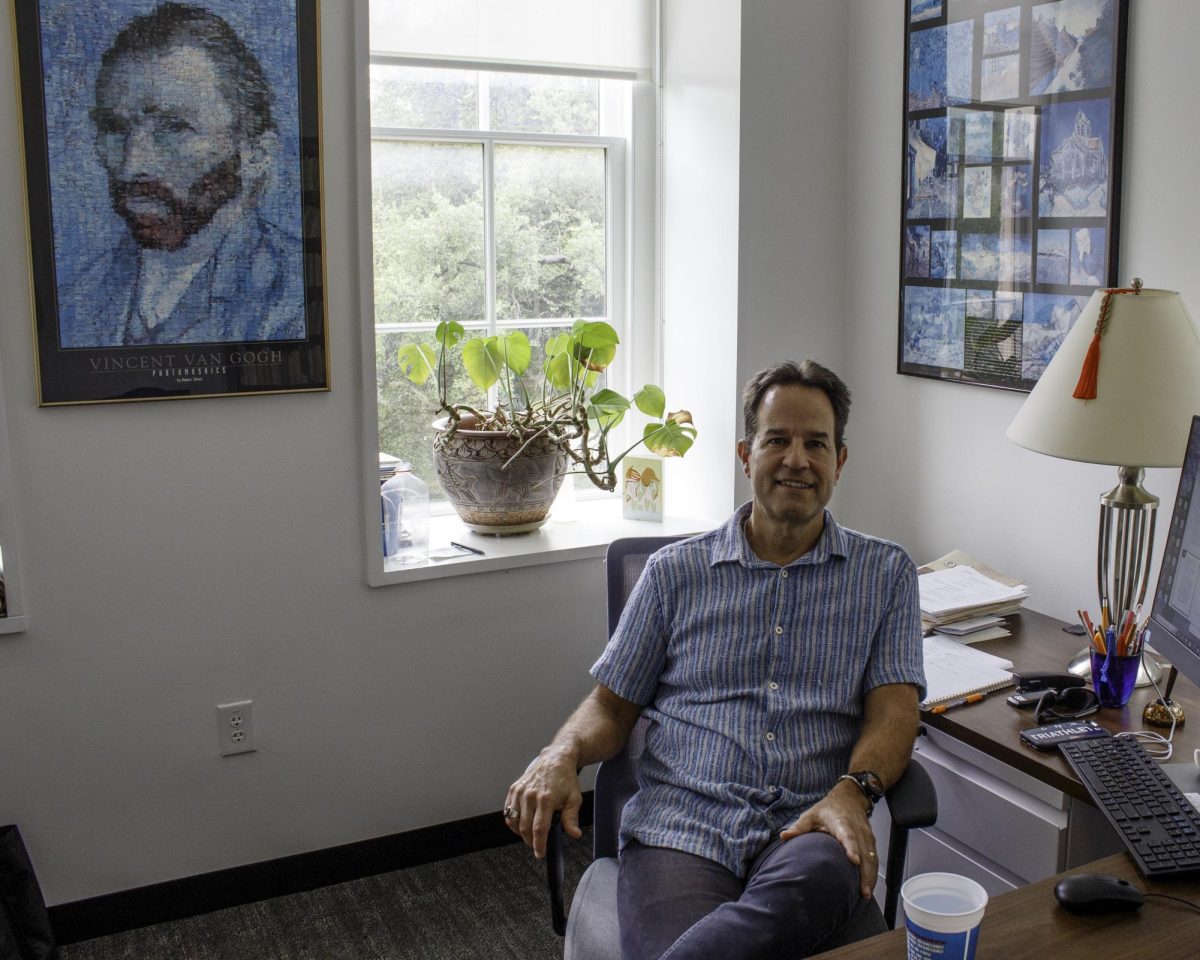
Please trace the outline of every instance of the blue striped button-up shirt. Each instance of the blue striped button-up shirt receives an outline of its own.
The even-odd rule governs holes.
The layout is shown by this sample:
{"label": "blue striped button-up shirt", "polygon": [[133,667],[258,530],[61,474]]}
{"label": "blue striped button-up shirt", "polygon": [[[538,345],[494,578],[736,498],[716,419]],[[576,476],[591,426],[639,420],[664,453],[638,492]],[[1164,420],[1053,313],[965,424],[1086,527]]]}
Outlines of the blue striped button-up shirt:
{"label": "blue striped button-up shirt", "polygon": [[840,527],[826,511],[824,530],[815,548],[785,567],[757,559],[744,535],[748,503],[720,528],[656,552],[632,592],[613,637],[591,671],[596,680],[627,700],[643,705],[649,724],[638,768],[639,789],[622,814],[621,840],[691,852],[722,864],[741,877],[769,840],[827,792],[844,772],[861,730],[864,693],[881,684],[924,684],[918,592],[914,564],[899,546]]}

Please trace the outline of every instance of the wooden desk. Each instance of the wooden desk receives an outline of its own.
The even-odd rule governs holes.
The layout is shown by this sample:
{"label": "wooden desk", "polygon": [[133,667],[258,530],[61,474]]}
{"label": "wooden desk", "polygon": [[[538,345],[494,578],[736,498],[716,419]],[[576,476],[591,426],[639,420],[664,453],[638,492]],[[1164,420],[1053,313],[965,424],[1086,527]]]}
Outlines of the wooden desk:
{"label": "wooden desk", "polygon": [[[1032,710],[1018,710],[1005,703],[1012,688],[991,694],[980,703],[934,716],[922,713],[923,722],[1075,798],[1089,800],[1088,795],[1060,754],[1036,751],[1018,740],[1020,730],[1035,725]],[[1084,638],[1064,633],[1062,622],[1030,610],[1006,619],[1013,636],[977,644],[979,649],[1012,660],[1016,671],[1065,671],[1069,659],[1086,644]],[[1200,745],[1200,689],[1180,675],[1173,689],[1172,699],[1184,705],[1186,724],[1175,731],[1173,760],[1188,760]],[[1136,689],[1129,703],[1124,708],[1103,708],[1091,718],[1114,732],[1130,730],[1151,730],[1165,735],[1166,729],[1150,727],[1142,722],[1143,707],[1157,696],[1152,686]]]}
{"label": "wooden desk", "polygon": [[[1083,958],[1087,960],[1123,960],[1128,957],[1147,957],[1153,960],[1193,959],[1197,956],[1196,933],[1200,928],[1200,916],[1183,906],[1152,899],[1137,913],[1082,918],[1063,911],[1053,897],[1053,886],[1065,873],[1098,872],[1124,877],[1142,889],[1182,896],[1200,904],[1200,881],[1144,881],[1127,855],[1121,852],[993,897],[985,913],[976,960],[1033,960]],[[924,724],[1066,795],[1090,804],[1090,798],[1060,754],[1036,751],[1019,741],[1020,730],[1034,725],[1032,710],[1017,710],[1005,702],[1012,689],[995,692],[979,703],[938,715],[922,714]],[[1084,645],[1084,639],[1064,632],[1060,621],[1029,611],[1006,619],[1013,636],[979,644],[979,648],[1012,661],[1016,670],[1065,672],[1066,663]],[[1183,705],[1189,721],[1174,731],[1175,761],[1188,760],[1200,744],[1200,689],[1180,676],[1171,696]],[[901,929],[821,955],[822,960],[906,957],[905,932]],[[1142,710],[1156,695],[1152,687],[1138,688],[1125,708],[1104,708],[1092,717],[1114,732],[1143,729],[1166,733],[1141,722]]]}
{"label": "wooden desk", "polygon": [[[1200,915],[1179,904],[1151,898],[1136,912],[1089,917],[1073,915],[1060,908],[1052,893],[1058,877],[1050,878],[993,898],[986,907],[975,960],[1125,960],[1132,957],[1153,960],[1196,960]],[[1200,880],[1148,881],[1140,877],[1127,855],[1118,854],[1065,873],[1105,873],[1125,878],[1143,890],[1182,897],[1200,906]],[[906,934],[902,928],[819,955],[821,960],[903,960],[906,956]]]}

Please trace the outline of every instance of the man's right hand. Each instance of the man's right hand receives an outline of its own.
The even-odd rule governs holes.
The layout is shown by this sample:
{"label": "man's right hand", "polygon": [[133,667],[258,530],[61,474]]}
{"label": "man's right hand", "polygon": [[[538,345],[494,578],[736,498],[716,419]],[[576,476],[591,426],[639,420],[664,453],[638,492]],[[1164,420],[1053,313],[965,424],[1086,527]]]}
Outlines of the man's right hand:
{"label": "man's right hand", "polygon": [[544,749],[509,788],[505,802],[505,821],[510,830],[519,835],[539,860],[545,857],[548,833],[554,812],[561,811],[562,829],[575,840],[583,836],[578,822],[582,799],[578,774],[574,758],[560,747],[552,745]]}

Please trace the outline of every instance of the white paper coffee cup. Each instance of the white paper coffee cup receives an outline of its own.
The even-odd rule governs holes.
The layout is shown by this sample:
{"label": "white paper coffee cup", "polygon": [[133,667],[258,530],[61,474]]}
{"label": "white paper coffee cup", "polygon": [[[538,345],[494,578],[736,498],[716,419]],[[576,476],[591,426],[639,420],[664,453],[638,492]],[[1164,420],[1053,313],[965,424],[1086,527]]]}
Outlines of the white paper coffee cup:
{"label": "white paper coffee cup", "polygon": [[901,892],[906,918],[908,960],[973,960],[980,926],[988,898],[985,889],[975,881],[957,874],[934,872],[911,877],[902,885]]}

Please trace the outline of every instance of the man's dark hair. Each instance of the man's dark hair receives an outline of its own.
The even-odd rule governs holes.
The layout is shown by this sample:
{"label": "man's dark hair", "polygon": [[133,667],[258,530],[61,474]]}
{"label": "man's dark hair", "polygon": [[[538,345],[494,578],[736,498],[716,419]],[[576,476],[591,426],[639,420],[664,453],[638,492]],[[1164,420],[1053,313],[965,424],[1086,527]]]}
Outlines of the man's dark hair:
{"label": "man's dark hair", "polygon": [[239,136],[252,140],[275,128],[271,107],[272,91],[259,60],[224,19],[208,10],[188,4],[169,2],[160,5],[151,12],[131,19],[118,34],[103,56],[96,84],[97,94],[117,61],[126,56],[139,56],[167,50],[179,46],[190,46],[205,52],[216,66],[220,90],[235,112],[235,128]]}
{"label": "man's dark hair", "polygon": [[757,430],[758,412],[765,395],[771,388],[779,386],[801,386],[819,389],[827,396],[833,409],[835,430],[834,437],[835,448],[840,451],[844,444],[844,434],[851,403],[851,393],[843,381],[830,370],[810,359],[806,359],[799,364],[792,361],[783,361],[761,370],[746,385],[743,395],[744,440],[751,441]]}

